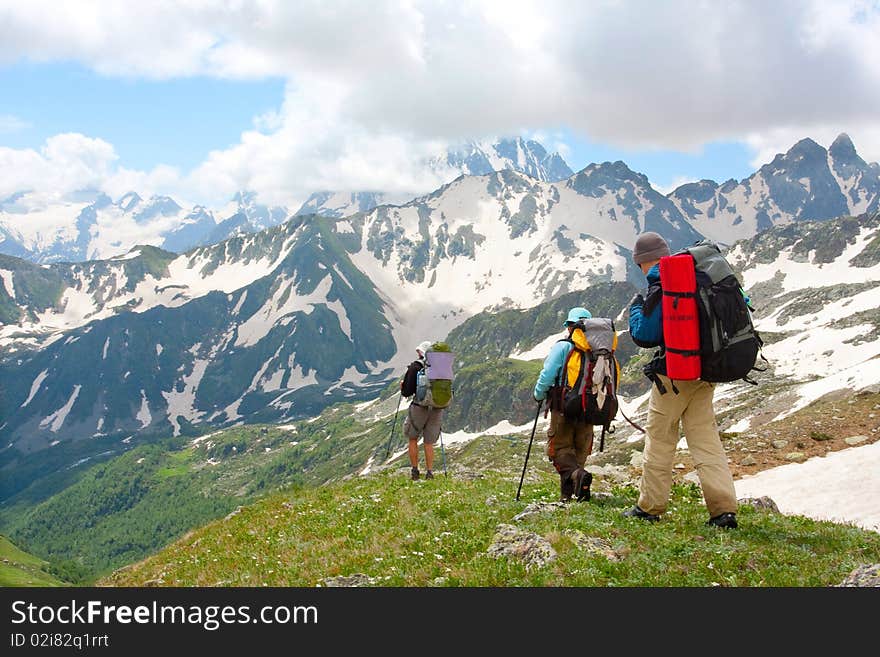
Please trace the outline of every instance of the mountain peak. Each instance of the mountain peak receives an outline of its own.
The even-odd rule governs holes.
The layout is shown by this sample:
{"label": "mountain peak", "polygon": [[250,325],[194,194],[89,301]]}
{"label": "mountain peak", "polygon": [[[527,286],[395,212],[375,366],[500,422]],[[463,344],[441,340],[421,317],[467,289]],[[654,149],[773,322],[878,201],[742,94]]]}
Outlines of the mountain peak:
{"label": "mountain peak", "polygon": [[835,161],[852,161],[860,159],[853,143],[849,136],[845,133],[841,133],[834,141],[829,148],[829,153]]}
{"label": "mountain peak", "polygon": [[234,195],[232,200],[240,206],[253,205],[256,201],[257,196],[256,192],[247,190],[239,190]]}
{"label": "mountain peak", "polygon": [[130,191],[122,196],[117,203],[117,205],[127,212],[137,206],[143,199],[134,191]]}
{"label": "mountain peak", "polygon": [[802,156],[819,155],[824,156],[825,152],[825,149],[811,138],[804,138],[799,141],[786,153],[786,157],[797,156]]}
{"label": "mountain peak", "polygon": [[596,175],[624,180],[634,180],[646,185],[649,184],[647,177],[643,174],[633,171],[626,163],[621,160],[613,162],[608,161],[601,163],[594,163],[589,165],[581,172],[588,176],[592,176]]}

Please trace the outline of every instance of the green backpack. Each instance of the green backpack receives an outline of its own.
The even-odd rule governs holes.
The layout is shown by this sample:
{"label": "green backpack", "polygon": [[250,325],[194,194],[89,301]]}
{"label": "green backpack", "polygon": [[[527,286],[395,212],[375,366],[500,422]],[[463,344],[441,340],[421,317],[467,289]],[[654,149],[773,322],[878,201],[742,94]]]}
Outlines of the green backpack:
{"label": "green backpack", "polygon": [[450,404],[453,394],[453,371],[454,355],[445,342],[436,342],[425,352],[425,367],[417,373],[415,400],[420,405],[435,408],[445,408]]}

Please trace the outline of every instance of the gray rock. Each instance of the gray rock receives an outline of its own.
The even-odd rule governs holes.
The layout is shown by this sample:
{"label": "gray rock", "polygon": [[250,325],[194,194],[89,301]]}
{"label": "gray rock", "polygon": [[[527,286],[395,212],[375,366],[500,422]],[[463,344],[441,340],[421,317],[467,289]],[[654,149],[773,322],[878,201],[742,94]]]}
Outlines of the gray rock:
{"label": "gray rock", "polygon": [[785,459],[790,461],[797,462],[804,460],[806,457],[804,453],[800,452],[789,452],[785,457]]}
{"label": "gray rock", "polygon": [[788,440],[773,440],[772,443],[773,447],[777,449],[781,449],[785,448],[788,444]]}
{"label": "gray rock", "polygon": [[641,468],[643,464],[644,460],[642,452],[634,451],[630,459],[630,465],[637,468]]}
{"label": "gray rock", "polygon": [[617,562],[622,560],[623,556],[614,549],[610,541],[604,538],[592,536],[588,536],[579,530],[573,529],[567,529],[562,533],[570,538],[580,549],[598,554],[606,558],[610,561]]}
{"label": "gray rock", "polygon": [[750,454],[746,456],[740,461],[740,465],[744,466],[748,466],[755,465],[756,461],[754,457]]}
{"label": "gray rock", "polygon": [[556,501],[558,502],[534,502],[527,505],[525,509],[513,518],[514,522],[518,522],[526,517],[550,511],[555,511],[560,508],[564,508],[565,503]]}
{"label": "gray rock", "polygon": [[852,436],[845,438],[844,442],[851,446],[857,445],[862,443],[868,440],[868,437],[863,435],[855,435],[857,436]]}
{"label": "gray rock", "polygon": [[837,586],[844,587],[880,587],[880,564],[868,564],[857,567]]}
{"label": "gray rock", "polygon": [[607,464],[605,465],[590,465],[586,469],[596,477],[602,477],[614,483],[625,484],[631,480],[630,469],[626,466]]}
{"label": "gray rock", "polygon": [[535,533],[521,530],[511,524],[499,524],[492,542],[486,553],[495,558],[512,558],[523,562],[529,570],[536,567],[541,567],[554,560],[557,555],[551,544],[543,537]]}
{"label": "gray rock", "polygon": [[779,509],[775,502],[768,496],[762,496],[757,498],[744,498],[737,500],[738,504],[749,505],[757,509],[764,510],[768,510],[775,513],[779,513]]}
{"label": "gray rock", "polygon": [[365,587],[374,585],[376,581],[375,578],[362,573],[357,573],[347,576],[337,576],[323,579],[321,584],[326,587]]}

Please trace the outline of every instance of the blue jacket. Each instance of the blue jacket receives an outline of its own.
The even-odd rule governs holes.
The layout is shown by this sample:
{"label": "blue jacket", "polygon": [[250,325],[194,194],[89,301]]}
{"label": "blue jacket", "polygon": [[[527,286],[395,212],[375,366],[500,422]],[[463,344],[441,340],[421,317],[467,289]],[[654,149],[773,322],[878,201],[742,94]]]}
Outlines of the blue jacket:
{"label": "blue jacket", "polygon": [[648,347],[663,346],[662,315],[662,290],[660,283],[659,263],[653,266],[647,273],[648,289],[645,298],[637,297],[630,306],[629,321],[630,335],[639,346]]}
{"label": "blue jacket", "polygon": [[543,367],[533,391],[533,395],[536,400],[541,401],[545,399],[548,391],[552,386],[560,384],[560,374],[566,358],[572,347],[572,343],[564,340],[561,340],[553,345],[550,352],[544,361]]}

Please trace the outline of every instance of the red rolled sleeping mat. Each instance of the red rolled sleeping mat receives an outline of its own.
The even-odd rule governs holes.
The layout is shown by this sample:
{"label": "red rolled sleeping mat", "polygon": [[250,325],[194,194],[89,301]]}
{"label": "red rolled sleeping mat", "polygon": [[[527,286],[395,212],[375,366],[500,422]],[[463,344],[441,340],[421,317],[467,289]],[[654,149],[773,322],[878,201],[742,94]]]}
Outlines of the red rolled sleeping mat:
{"label": "red rolled sleeping mat", "polygon": [[685,253],[660,258],[660,278],[663,291],[662,306],[663,335],[666,348],[666,366],[668,378],[675,380],[698,380],[701,374],[699,321],[696,296],[696,282],[694,262],[690,254]]}

